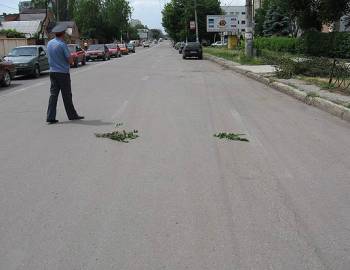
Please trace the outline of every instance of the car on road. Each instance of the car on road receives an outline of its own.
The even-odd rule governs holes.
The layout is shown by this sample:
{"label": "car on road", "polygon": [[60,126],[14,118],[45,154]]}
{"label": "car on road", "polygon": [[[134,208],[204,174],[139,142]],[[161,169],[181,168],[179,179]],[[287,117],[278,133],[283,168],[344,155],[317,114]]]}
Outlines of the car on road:
{"label": "car on road", "polygon": [[46,47],[41,45],[34,45],[30,46],[23,46],[17,47],[11,50],[9,54],[5,58],[5,60],[10,61],[14,63],[16,68],[16,75],[31,75],[36,78],[40,77],[41,72],[49,69],[48,56],[47,57]]}
{"label": "car on road", "polygon": [[179,44],[179,48],[178,51],[179,49],[179,54],[182,54],[183,48],[185,47],[186,43],[185,42],[181,42],[180,46]]}
{"label": "car on road", "polygon": [[222,43],[221,41],[218,41],[210,45],[213,47],[223,47],[229,45],[225,42]]}
{"label": "car on road", "polygon": [[0,58],[0,84],[3,86],[9,86],[11,83],[11,79],[15,76],[16,72],[16,70],[15,63],[14,65],[11,61],[7,61]]}
{"label": "car on road", "polygon": [[150,45],[149,41],[144,41],[143,44],[144,49],[146,47],[148,47],[149,49]]}
{"label": "car on road", "polygon": [[86,63],[86,54],[84,50],[78,45],[74,44],[68,44],[68,48],[70,52],[73,59],[73,63],[72,66],[77,68],[79,65],[80,62],[83,65],[87,64]]}
{"label": "car on road", "polygon": [[108,47],[104,44],[93,44],[89,46],[86,52],[86,59],[87,61],[92,60],[92,61],[100,59],[104,61],[109,60],[110,60],[110,55]]}
{"label": "car on road", "polygon": [[129,51],[127,45],[123,43],[117,45],[120,47],[121,53],[121,54],[126,55],[130,54],[129,53]]}
{"label": "car on road", "polygon": [[189,57],[196,57],[199,59],[203,59],[203,52],[202,45],[198,42],[188,42],[183,49],[182,55],[183,53],[183,59],[185,59]]}
{"label": "car on road", "polygon": [[135,45],[131,43],[128,43],[127,46],[129,52],[135,53],[137,51],[135,49]]}
{"label": "car on road", "polygon": [[111,44],[106,44],[107,48],[108,46],[109,52],[111,57],[121,57],[121,55],[122,57],[120,48],[117,44],[113,43]]}

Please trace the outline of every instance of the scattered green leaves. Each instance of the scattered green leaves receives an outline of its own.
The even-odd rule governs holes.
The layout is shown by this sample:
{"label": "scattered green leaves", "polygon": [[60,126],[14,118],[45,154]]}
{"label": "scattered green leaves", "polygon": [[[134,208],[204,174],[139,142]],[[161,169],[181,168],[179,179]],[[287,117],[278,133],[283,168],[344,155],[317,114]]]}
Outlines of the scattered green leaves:
{"label": "scattered green leaves", "polygon": [[246,138],[242,137],[243,136],[247,136],[244,134],[239,134],[231,133],[221,132],[223,133],[214,134],[214,137],[221,139],[225,139],[229,140],[240,141],[248,142],[250,141]]}
{"label": "scattered green leaves", "polygon": [[[108,138],[117,141],[121,142],[126,143],[139,137],[138,132],[138,130],[135,130],[128,132],[124,130],[122,131],[115,131],[108,133],[95,133],[95,136],[99,138]],[[118,127],[122,125],[122,123],[120,123],[115,126]]]}

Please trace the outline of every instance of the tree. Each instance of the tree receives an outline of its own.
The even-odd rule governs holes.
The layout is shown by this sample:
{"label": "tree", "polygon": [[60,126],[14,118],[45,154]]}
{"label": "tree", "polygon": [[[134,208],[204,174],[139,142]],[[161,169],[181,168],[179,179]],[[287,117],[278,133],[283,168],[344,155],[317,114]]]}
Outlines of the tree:
{"label": "tree", "polygon": [[344,15],[350,12],[350,0],[291,0],[286,0],[288,3],[288,8],[290,13],[296,18],[298,23],[303,30],[308,30],[312,29],[319,30],[322,28],[322,24],[330,24],[336,22]]}
{"label": "tree", "polygon": [[161,30],[159,29],[150,29],[149,33],[150,37],[157,40],[162,37],[163,37],[163,34]]}
{"label": "tree", "polygon": [[[194,21],[194,4],[193,0],[172,0],[166,4],[162,12],[163,17],[162,24],[169,36],[176,41],[180,41],[186,39],[195,41],[195,31],[189,29],[190,21]],[[212,39],[214,34],[207,33],[206,28],[206,16],[210,14],[222,14],[222,11],[220,7],[220,2],[217,0],[197,0],[198,27],[200,39]]]}
{"label": "tree", "polygon": [[74,18],[79,28],[81,33],[84,38],[96,38],[102,41],[112,41],[120,37],[121,33],[128,33],[129,27],[129,20],[131,13],[131,8],[129,4],[126,0],[76,0],[74,8]]}
{"label": "tree", "polygon": [[262,7],[256,10],[255,19],[255,28],[254,26],[255,35],[261,36],[263,35],[264,25],[264,24],[271,0],[265,0],[263,3]]}
{"label": "tree", "polygon": [[277,7],[273,5],[272,4],[267,12],[263,26],[263,34],[266,36],[278,35],[279,36],[285,36],[289,35],[290,31],[289,22],[289,18],[283,14],[281,10]]}

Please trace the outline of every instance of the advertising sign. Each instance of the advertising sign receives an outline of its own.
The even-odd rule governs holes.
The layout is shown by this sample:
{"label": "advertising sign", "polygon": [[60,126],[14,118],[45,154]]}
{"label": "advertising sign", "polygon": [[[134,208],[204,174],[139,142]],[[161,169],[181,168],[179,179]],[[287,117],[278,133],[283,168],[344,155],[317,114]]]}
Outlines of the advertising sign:
{"label": "advertising sign", "polygon": [[207,32],[236,32],[237,28],[237,23],[238,21],[236,16],[228,15],[207,15]]}

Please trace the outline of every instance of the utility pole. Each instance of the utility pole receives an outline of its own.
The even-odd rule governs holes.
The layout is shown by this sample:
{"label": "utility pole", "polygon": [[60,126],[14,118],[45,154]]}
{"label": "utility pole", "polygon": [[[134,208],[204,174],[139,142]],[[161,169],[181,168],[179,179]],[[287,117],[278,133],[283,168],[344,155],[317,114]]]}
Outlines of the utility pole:
{"label": "utility pole", "polygon": [[246,14],[247,18],[245,36],[245,53],[247,57],[253,57],[253,20],[252,22],[253,17],[252,15],[253,9],[251,0],[246,0]]}
{"label": "utility pole", "polygon": [[195,16],[196,32],[196,42],[199,42],[199,37],[198,24],[197,9],[197,0],[194,0]]}

